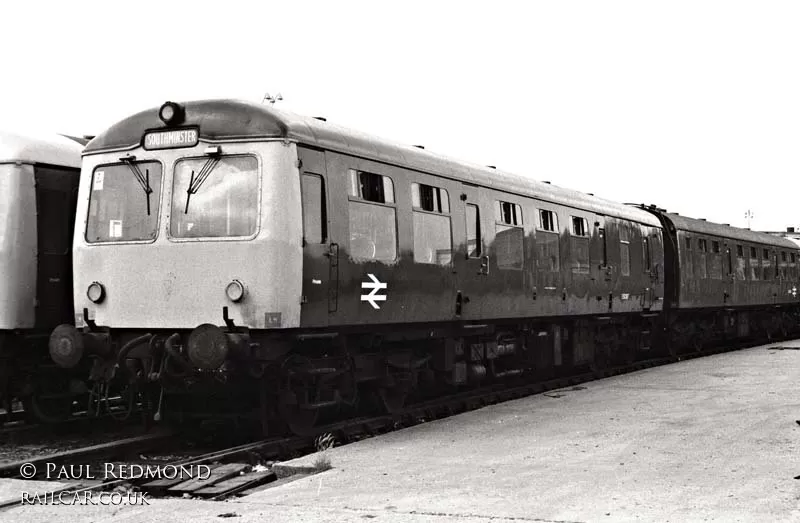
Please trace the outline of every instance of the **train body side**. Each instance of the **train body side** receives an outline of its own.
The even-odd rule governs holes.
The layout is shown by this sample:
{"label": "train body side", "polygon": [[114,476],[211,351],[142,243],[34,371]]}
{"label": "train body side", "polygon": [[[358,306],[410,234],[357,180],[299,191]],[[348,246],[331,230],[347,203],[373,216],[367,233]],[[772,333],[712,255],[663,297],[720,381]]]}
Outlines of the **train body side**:
{"label": "train body side", "polygon": [[668,237],[671,269],[666,291],[671,307],[677,309],[750,308],[768,305],[795,305],[800,303],[800,297],[797,292],[800,252],[794,242],[770,235],[685,217],[670,213],[663,213]]}
{"label": "train body side", "polygon": [[[303,206],[308,218],[305,231],[302,328],[457,321],[486,321],[540,317],[591,316],[661,310],[663,302],[663,234],[656,219],[631,207],[623,213],[615,206],[590,208],[554,187],[538,197],[465,182],[459,172],[424,171],[410,166],[366,159],[336,151],[299,147],[302,177],[322,180],[304,186]],[[350,178],[364,173],[389,179],[394,194],[390,202],[371,202],[349,189]],[[415,198],[420,186],[432,188],[447,204],[432,210],[421,208]],[[368,301],[374,279],[386,286],[375,293],[384,299],[373,304]],[[381,224],[369,239],[359,227],[361,221]],[[435,238],[432,231],[441,224],[442,233]],[[324,234],[317,224],[325,222]],[[367,242],[368,251],[363,253],[363,242]],[[506,213],[513,206],[513,217]]]}
{"label": "train body side", "polygon": [[0,131],[0,277],[0,330],[48,329],[72,318],[71,284],[72,280],[71,253],[71,233],[75,215],[75,199],[79,170],[81,145],[61,136],[38,137]]}

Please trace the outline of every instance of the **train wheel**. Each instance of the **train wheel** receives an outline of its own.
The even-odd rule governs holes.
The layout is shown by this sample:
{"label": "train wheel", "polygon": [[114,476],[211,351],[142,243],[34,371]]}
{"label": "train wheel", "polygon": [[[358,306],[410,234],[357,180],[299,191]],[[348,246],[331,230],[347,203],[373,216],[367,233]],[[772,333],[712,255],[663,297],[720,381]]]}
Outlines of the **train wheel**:
{"label": "train wheel", "polygon": [[405,405],[412,388],[413,376],[411,372],[396,371],[391,373],[381,385],[378,390],[380,398],[386,412],[390,414],[394,414],[400,411]]}
{"label": "train wheel", "polygon": [[73,396],[69,393],[53,393],[43,390],[41,386],[37,386],[31,394],[22,399],[22,403],[27,416],[34,421],[47,424],[54,424],[59,423],[65,420],[72,414],[73,402]]}
{"label": "train wheel", "polygon": [[386,411],[390,414],[394,414],[400,411],[404,406],[408,395],[408,391],[399,389],[397,386],[392,388],[380,388],[379,393],[381,400]]}
{"label": "train wheel", "polygon": [[319,409],[314,409],[302,408],[298,403],[296,395],[290,391],[286,391],[281,394],[279,406],[280,415],[290,432],[297,435],[304,436],[311,434],[317,422],[319,414]]}

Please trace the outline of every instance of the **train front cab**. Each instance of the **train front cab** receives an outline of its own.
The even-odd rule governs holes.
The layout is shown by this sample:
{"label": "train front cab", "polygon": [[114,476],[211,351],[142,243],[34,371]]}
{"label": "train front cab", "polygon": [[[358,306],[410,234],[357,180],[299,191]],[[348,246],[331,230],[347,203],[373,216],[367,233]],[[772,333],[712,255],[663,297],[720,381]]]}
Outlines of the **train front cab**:
{"label": "train front cab", "polygon": [[[156,110],[144,113],[145,125],[135,116],[90,143],[83,158],[74,241],[74,325],[61,324],[50,337],[50,353],[57,365],[72,369],[81,362],[92,361],[91,379],[95,388],[93,396],[105,401],[132,383],[179,383],[189,369],[206,370],[208,379],[254,358],[249,331],[297,327],[300,315],[302,221],[296,147],[292,143],[263,136],[256,140],[212,140],[206,137],[203,119],[210,115],[187,112],[184,124],[177,127],[159,122]],[[135,136],[127,146],[119,146],[130,136]]]}

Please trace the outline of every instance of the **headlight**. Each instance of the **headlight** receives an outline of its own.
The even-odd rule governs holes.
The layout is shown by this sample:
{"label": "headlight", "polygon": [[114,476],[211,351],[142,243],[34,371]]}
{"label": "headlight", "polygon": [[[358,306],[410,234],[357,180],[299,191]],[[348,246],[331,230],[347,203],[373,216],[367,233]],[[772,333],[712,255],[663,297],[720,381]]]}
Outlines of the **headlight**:
{"label": "headlight", "polygon": [[104,287],[101,283],[97,282],[92,282],[89,286],[87,290],[87,295],[88,299],[94,303],[98,303],[102,302],[105,296],[105,291]]}
{"label": "headlight", "polygon": [[245,294],[245,290],[243,284],[238,280],[234,280],[228,284],[225,290],[227,296],[230,301],[234,302],[238,302],[242,300]]}
{"label": "headlight", "polygon": [[159,118],[167,125],[175,125],[180,124],[183,119],[183,109],[181,105],[167,100],[159,109]]}

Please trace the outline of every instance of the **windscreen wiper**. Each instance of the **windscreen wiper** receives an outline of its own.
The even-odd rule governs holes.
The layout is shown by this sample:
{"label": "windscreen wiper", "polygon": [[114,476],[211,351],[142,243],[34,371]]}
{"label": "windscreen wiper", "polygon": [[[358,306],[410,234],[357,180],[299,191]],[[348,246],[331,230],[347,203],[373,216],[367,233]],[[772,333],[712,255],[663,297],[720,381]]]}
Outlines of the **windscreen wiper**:
{"label": "windscreen wiper", "polygon": [[147,215],[151,215],[150,208],[150,195],[153,191],[149,184],[149,169],[146,169],[145,174],[142,173],[135,161],[135,156],[128,156],[119,159],[123,164],[127,165],[144,191],[146,196],[147,208]]}
{"label": "windscreen wiper", "polygon": [[218,156],[211,156],[205,163],[201,169],[200,173],[195,178],[195,173],[193,169],[191,173],[189,187],[187,190],[187,197],[185,209],[185,214],[187,214],[191,195],[196,193],[202,185],[207,179],[211,172],[216,166],[220,160]]}

